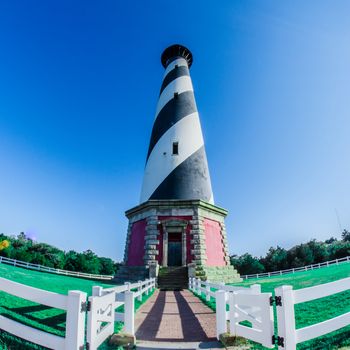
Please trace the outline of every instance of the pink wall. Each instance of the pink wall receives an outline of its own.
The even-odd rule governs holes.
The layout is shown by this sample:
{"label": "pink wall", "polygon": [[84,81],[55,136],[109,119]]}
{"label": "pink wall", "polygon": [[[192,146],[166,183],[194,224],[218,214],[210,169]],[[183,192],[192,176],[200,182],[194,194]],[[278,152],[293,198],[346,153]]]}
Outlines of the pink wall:
{"label": "pink wall", "polygon": [[128,257],[127,266],[142,266],[145,264],[143,259],[145,250],[144,251],[145,237],[146,220],[141,220],[136,222],[132,225],[131,234],[128,252]]}
{"label": "pink wall", "polygon": [[211,266],[225,266],[226,264],[224,258],[223,244],[220,232],[221,231],[220,227],[219,222],[214,221],[209,219],[204,219],[205,234],[206,242],[206,248],[207,260],[206,265]]}

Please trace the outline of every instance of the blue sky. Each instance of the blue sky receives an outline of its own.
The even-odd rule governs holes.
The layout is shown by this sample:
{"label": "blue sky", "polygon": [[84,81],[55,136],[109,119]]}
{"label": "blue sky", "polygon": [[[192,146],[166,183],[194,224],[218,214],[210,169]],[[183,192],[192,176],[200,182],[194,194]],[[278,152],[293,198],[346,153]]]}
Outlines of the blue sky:
{"label": "blue sky", "polygon": [[160,60],[162,50],[175,42],[189,46],[195,57],[191,72],[203,129],[216,204],[229,210],[227,225],[231,253],[264,254],[270,246],[288,247],[312,238],[323,239],[340,234],[340,227],[350,229],[350,152],[350,3],[346,1],[245,1],[207,2],[183,1],[170,2],[80,1],[28,1],[4,0],[0,5],[0,232],[13,233],[23,231],[63,249],[93,250],[100,255],[122,260],[127,224],[124,211],[138,204],[147,149],[163,72]]}

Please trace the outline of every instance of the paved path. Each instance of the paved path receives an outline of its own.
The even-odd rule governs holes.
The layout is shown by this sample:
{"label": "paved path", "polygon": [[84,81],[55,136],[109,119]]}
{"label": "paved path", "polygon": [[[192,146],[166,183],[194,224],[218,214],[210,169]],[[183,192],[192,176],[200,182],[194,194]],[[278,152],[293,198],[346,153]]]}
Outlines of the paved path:
{"label": "paved path", "polygon": [[[204,304],[188,290],[180,291],[159,291],[157,290],[143,306],[137,312],[135,321],[136,337],[138,343],[141,342],[141,348],[147,348],[147,344],[152,348],[163,348],[194,349],[201,348],[212,349],[220,347],[216,341],[216,333],[215,313]],[[156,341],[159,347],[154,347]]]}

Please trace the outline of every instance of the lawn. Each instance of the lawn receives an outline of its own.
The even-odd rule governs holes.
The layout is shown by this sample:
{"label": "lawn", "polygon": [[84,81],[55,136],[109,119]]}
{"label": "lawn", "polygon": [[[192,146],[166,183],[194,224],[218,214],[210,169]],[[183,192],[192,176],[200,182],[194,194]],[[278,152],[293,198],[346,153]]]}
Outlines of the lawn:
{"label": "lawn", "polygon": [[[61,336],[65,336],[65,324],[66,312],[62,310],[49,307],[31,302],[27,300],[13,296],[7,293],[0,292],[0,315],[7,317],[35,328],[54,334]],[[97,285],[109,288],[111,284],[72,277],[30,270],[3,264],[0,264],[0,277],[45,290],[62,294],[68,294],[68,290],[79,290],[85,292],[90,296],[92,291],[92,287]],[[16,345],[17,340],[12,336],[0,331],[0,349],[42,349],[42,347],[31,346],[27,346],[22,343]],[[139,307],[141,303],[135,300],[135,310]],[[116,330],[120,329],[120,324],[116,323]],[[12,346],[7,346],[10,341]]]}
{"label": "lawn", "polygon": [[[262,292],[274,292],[274,288],[284,285],[292,285],[294,289],[300,289],[330,282],[344,278],[350,277],[350,263],[344,263],[337,265],[333,265],[319,269],[278,276],[246,280],[233,285],[249,286],[253,284],[260,284]],[[350,291],[346,291],[328,297],[296,305],[295,308],[296,328],[300,328],[320,322],[337,316],[350,311]],[[309,349],[319,350],[345,348],[350,349],[350,325],[337,331],[310,341],[299,344],[296,348],[304,350]],[[268,349],[254,343],[253,349]],[[213,298],[208,306],[215,309],[215,303]]]}

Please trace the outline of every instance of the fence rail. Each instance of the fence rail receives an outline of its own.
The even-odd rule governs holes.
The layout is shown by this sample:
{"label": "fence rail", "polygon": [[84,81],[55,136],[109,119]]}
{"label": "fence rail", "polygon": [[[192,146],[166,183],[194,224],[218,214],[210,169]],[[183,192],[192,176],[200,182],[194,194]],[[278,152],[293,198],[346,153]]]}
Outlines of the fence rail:
{"label": "fence rail", "polygon": [[320,263],[309,265],[303,267],[287,269],[278,271],[268,272],[256,274],[242,275],[241,278],[244,279],[260,278],[280,275],[306,271],[311,270],[317,269],[330,266],[331,265],[337,265],[340,263],[345,262],[349,262],[350,260],[350,256],[349,256],[342,258]]}
{"label": "fence rail", "polygon": [[281,345],[278,349],[293,350],[296,348],[296,344],[327,334],[350,324],[350,311],[339,316],[305,327],[297,329],[295,327],[295,320],[294,305],[297,304],[325,297],[348,290],[350,289],[350,277],[344,279],[312,287],[295,290],[294,291],[292,286],[283,286],[275,289],[275,293],[276,297],[280,297],[280,304],[277,308],[278,335],[283,341],[283,348]]}
{"label": "fence rail", "polygon": [[65,337],[62,337],[42,331],[20,323],[0,315],[0,329],[10,333],[18,337],[51,349],[64,350],[80,350],[84,345],[85,315],[85,311],[82,310],[82,306],[87,297],[86,293],[78,291],[69,291],[68,295],[64,295],[43,290],[31,287],[2,278],[0,278],[0,290],[18,297],[51,307],[62,309],[67,311],[66,318],[66,332]]}
{"label": "fence rail", "polygon": [[44,265],[34,264],[5,257],[1,256],[0,257],[0,263],[3,263],[15,266],[34,270],[52,273],[60,274],[70,276],[86,278],[95,279],[106,280],[110,280],[114,277],[113,276],[107,275],[102,275],[85,273],[65,270],[54,268],[43,266]]}
{"label": "fence rail", "polygon": [[214,283],[207,281],[203,281],[198,278],[189,278],[189,289],[195,292],[200,295],[203,294],[206,296],[206,300],[210,302],[210,297],[216,298],[216,290],[222,290],[226,292],[236,292],[240,293],[244,292],[248,294],[257,294],[261,292],[261,287],[259,284],[255,284],[249,287],[224,285],[224,283]]}
{"label": "fence rail", "polygon": [[[144,294],[148,295],[156,286],[156,282],[155,278],[145,280],[134,283],[126,283],[123,285],[105,289],[99,286],[94,286],[92,290],[92,294],[86,303],[87,294],[79,291],[69,291],[68,295],[59,294],[31,287],[2,278],[0,278],[0,291],[40,304],[59,309],[66,310],[66,332],[65,337],[58,336],[23,324],[0,315],[0,329],[1,329],[18,337],[47,348],[61,350],[79,350],[84,349],[86,337],[86,348],[90,350],[96,350],[106,339],[106,338],[114,333],[114,323],[118,321],[124,322],[124,328],[125,332],[134,335],[134,302],[135,298],[141,301]],[[117,308],[124,306],[124,312],[117,312]],[[87,311],[87,323],[84,322]]]}

